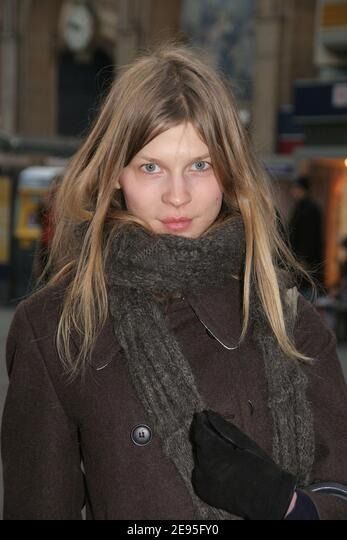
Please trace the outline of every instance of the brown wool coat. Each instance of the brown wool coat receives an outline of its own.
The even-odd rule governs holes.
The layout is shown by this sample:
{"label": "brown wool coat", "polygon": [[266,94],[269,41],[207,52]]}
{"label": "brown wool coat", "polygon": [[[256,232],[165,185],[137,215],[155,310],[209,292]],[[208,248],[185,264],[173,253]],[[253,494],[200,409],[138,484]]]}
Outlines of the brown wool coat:
{"label": "brown wool coat", "polygon": [[[65,286],[64,282],[37,293],[18,306],[8,337],[7,348],[7,363],[10,381],[2,422],[2,451],[4,482],[4,519],[81,519],[81,507],[86,499],[88,519],[194,519],[192,503],[184,485],[172,462],[164,456],[158,436],[154,433],[150,443],[141,447],[132,442],[131,431],[137,424],[151,425],[131,384],[120,349],[108,320],[96,344],[85,382],[66,383],[56,351],[54,341]],[[267,405],[268,399],[262,359],[249,337],[239,348],[231,351],[241,332],[239,313],[239,287],[236,281],[226,288],[206,291],[202,298],[191,297],[173,302],[167,311],[168,322],[192,367],[199,390],[208,407],[217,411],[235,423],[270,454],[272,445],[272,420]],[[314,309],[300,296],[295,334],[296,344],[300,351],[316,359],[314,367],[304,367],[310,379],[309,394],[315,417],[316,456],[311,482],[331,481],[347,484],[347,390],[336,352],[335,336],[324,325]],[[310,494],[318,509],[321,519],[347,519],[347,503],[334,495]],[[84,478],[80,465],[81,454],[83,458]]]}

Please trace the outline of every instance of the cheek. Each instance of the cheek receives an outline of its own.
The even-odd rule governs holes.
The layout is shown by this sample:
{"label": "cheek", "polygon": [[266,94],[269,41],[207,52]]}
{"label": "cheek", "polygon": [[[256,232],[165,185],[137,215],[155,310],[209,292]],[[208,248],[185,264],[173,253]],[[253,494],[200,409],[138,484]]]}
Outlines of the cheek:
{"label": "cheek", "polygon": [[129,210],[135,205],[136,207],[136,201],[138,197],[136,195],[138,191],[136,188],[136,180],[134,175],[132,171],[126,168],[120,176],[119,179],[119,186],[122,191],[126,205],[127,209]]}
{"label": "cheek", "polygon": [[223,195],[221,194],[222,195],[218,195],[215,200],[215,213],[218,215],[221,210],[223,201]]}
{"label": "cheek", "polygon": [[223,198],[223,194],[218,186],[214,194],[214,206],[220,209],[220,208],[222,204]]}
{"label": "cheek", "polygon": [[218,214],[221,208],[223,199],[223,194],[220,189],[219,185],[215,179],[208,184],[203,188],[205,189],[201,189],[199,193],[196,193],[196,197],[195,199],[200,206],[202,211],[206,212],[206,215]]}
{"label": "cheek", "polygon": [[217,217],[220,212],[222,207],[223,199],[223,193],[218,189],[215,193],[213,199],[213,205],[212,203],[210,207],[211,209],[211,213],[213,213]]}
{"label": "cheek", "polygon": [[223,195],[224,194],[220,193],[216,196],[215,202],[216,200],[216,204],[222,204],[223,199]]}
{"label": "cheek", "polygon": [[207,204],[213,205],[221,203],[223,198],[223,194],[220,186],[217,180],[213,175],[209,178],[204,179],[207,181],[198,184],[198,185],[196,194],[198,198],[202,198]]}
{"label": "cheek", "polygon": [[131,190],[123,189],[123,193],[127,209],[132,212],[136,211],[138,210],[140,205],[141,199],[136,196],[136,191],[135,193]]}
{"label": "cheek", "polygon": [[145,189],[139,189],[138,184],[137,186],[123,185],[123,193],[127,209],[131,212],[141,217],[149,214],[150,210],[155,204],[156,201],[151,192]]}

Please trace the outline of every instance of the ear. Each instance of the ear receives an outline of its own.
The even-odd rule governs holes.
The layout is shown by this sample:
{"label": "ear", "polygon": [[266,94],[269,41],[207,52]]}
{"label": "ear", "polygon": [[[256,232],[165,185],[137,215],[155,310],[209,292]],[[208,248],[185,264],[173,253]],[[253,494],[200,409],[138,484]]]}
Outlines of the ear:
{"label": "ear", "polygon": [[115,188],[118,190],[122,189],[121,188],[120,181],[119,177],[117,180],[116,178],[115,184]]}

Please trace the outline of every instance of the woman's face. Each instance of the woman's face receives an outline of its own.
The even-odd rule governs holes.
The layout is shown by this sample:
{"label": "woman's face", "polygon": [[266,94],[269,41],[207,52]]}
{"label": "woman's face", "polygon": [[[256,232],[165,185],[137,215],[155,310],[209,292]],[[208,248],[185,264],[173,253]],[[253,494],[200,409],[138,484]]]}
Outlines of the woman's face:
{"label": "woman's face", "polygon": [[200,138],[192,125],[188,123],[179,125],[169,129],[156,137],[136,154],[128,166],[124,168],[117,184],[123,191],[127,208],[131,214],[144,220],[155,233],[166,234],[171,234],[193,238],[197,238],[209,228],[215,221],[221,209],[223,195],[212,166],[208,148]]}

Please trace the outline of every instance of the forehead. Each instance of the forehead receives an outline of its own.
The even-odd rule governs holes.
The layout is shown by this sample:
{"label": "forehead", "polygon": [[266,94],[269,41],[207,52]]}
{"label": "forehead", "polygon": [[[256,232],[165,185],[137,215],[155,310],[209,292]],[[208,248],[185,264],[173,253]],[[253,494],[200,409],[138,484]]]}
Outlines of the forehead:
{"label": "forehead", "polygon": [[140,150],[137,155],[155,156],[160,157],[163,159],[175,156],[192,157],[206,155],[208,152],[208,148],[192,124],[188,123],[186,124],[180,124],[170,128],[157,136]]}

